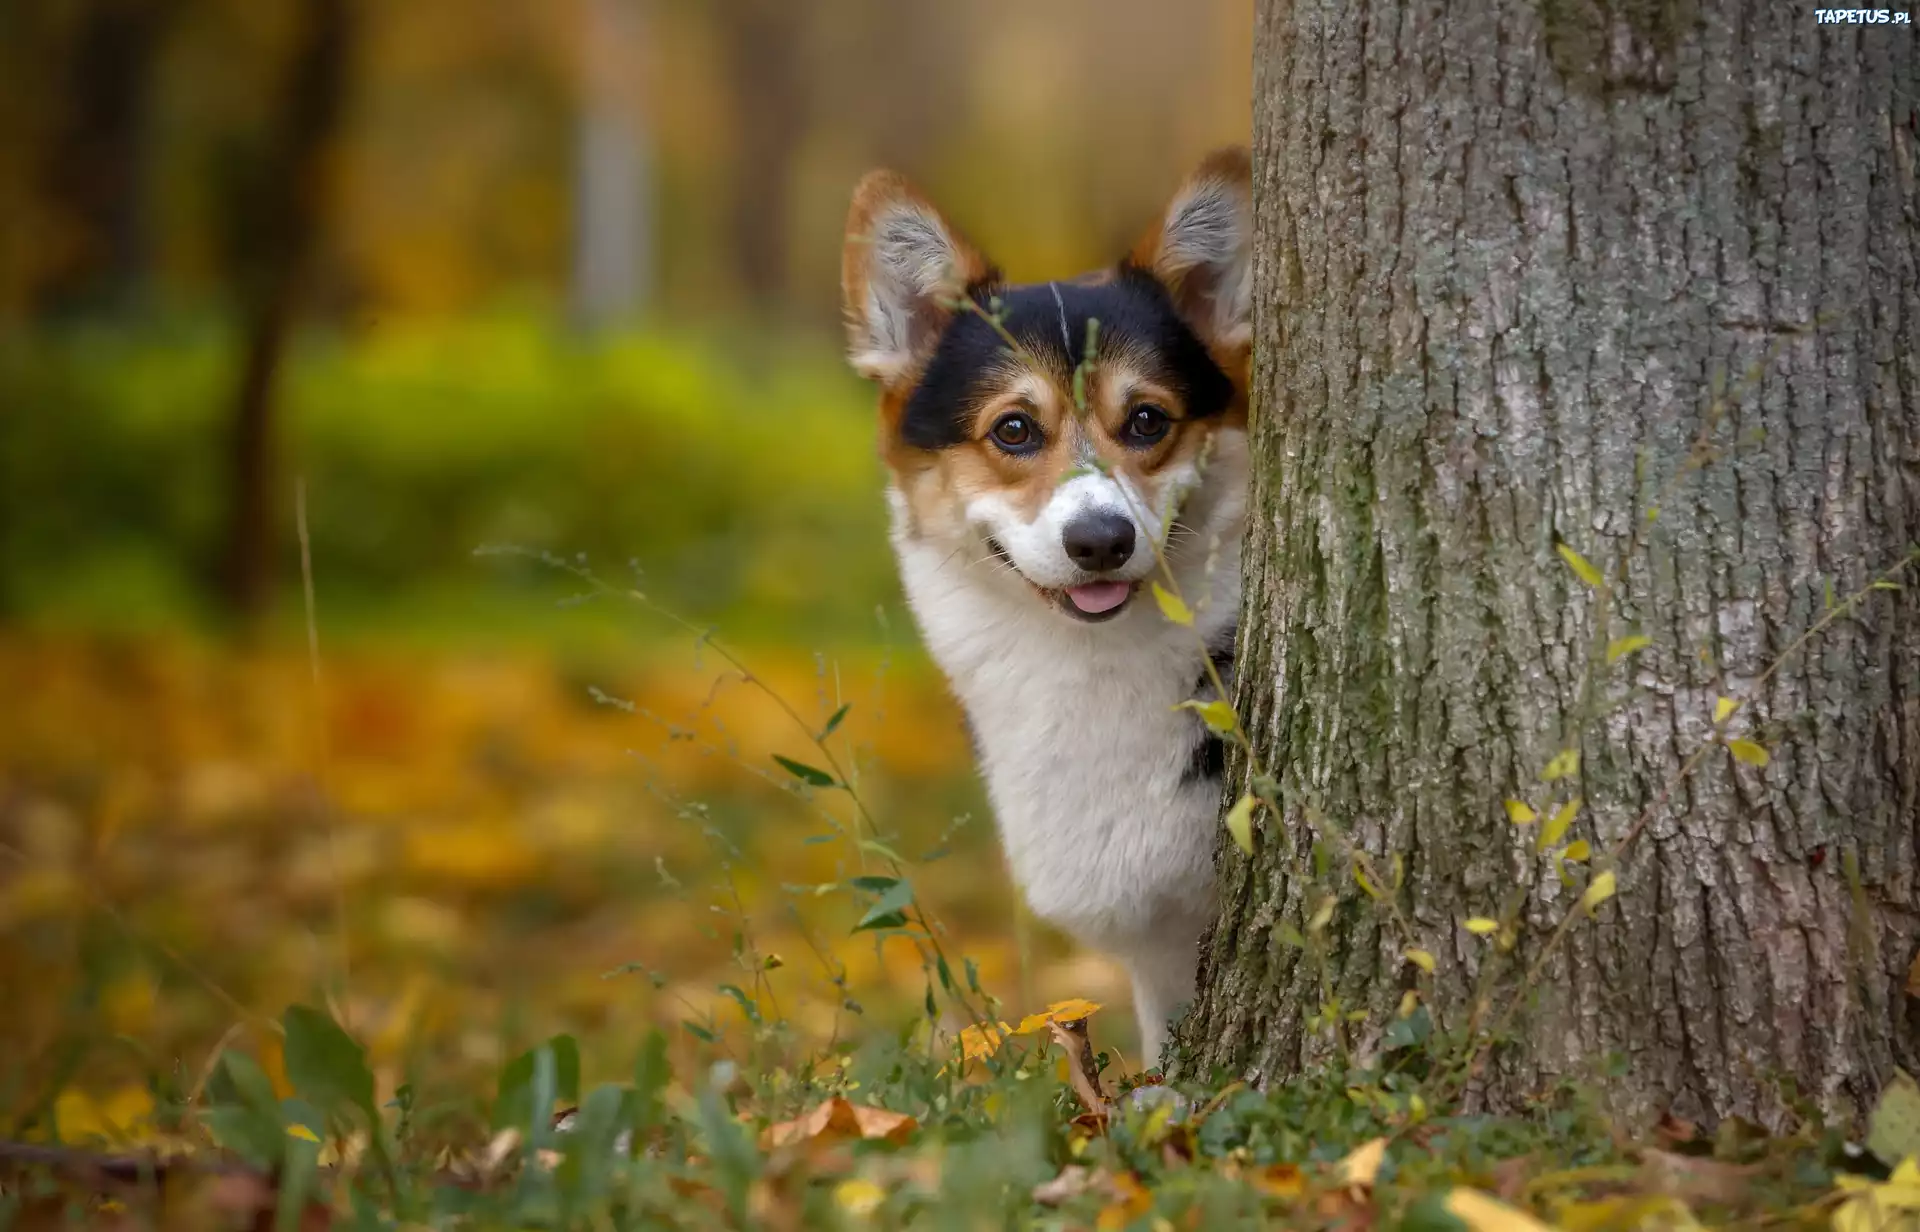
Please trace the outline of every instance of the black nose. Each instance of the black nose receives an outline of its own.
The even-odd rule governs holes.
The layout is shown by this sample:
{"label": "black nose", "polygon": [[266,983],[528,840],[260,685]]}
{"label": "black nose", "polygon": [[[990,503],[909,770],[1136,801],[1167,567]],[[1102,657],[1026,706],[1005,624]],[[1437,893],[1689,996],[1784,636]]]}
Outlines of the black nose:
{"label": "black nose", "polygon": [[1136,537],[1134,525],[1129,518],[1113,512],[1103,511],[1078,516],[1064,527],[1061,540],[1065,552],[1074,563],[1090,572],[1102,572],[1118,568],[1126,563],[1134,553]]}

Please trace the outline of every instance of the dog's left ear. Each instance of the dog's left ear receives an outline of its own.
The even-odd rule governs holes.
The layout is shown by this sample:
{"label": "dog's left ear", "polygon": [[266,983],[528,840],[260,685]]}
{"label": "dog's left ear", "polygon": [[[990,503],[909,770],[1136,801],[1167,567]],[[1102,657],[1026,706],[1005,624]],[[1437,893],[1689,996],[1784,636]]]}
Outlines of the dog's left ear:
{"label": "dog's left ear", "polygon": [[1222,355],[1243,355],[1251,344],[1251,272],[1252,212],[1250,155],[1244,147],[1231,147],[1211,153],[1178,190],[1161,219],[1134,248],[1129,262],[1150,271],[1166,286],[1182,316],[1208,346]]}

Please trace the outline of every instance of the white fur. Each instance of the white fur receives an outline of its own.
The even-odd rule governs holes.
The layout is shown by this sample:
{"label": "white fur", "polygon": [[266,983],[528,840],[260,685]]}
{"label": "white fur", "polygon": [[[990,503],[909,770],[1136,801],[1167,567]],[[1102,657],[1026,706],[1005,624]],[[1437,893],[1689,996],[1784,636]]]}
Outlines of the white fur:
{"label": "white fur", "polygon": [[875,220],[870,238],[872,249],[865,301],[859,321],[865,335],[855,340],[850,357],[853,367],[865,377],[885,381],[898,380],[912,367],[930,315],[938,312],[940,295],[958,296],[963,289],[956,285],[957,241],[935,214],[904,204],[889,209]]}
{"label": "white fur", "polygon": [[[1193,994],[1198,937],[1214,911],[1212,854],[1221,801],[1217,781],[1184,781],[1201,728],[1193,712],[1173,708],[1196,694],[1207,650],[1229,643],[1239,608],[1240,544],[1246,513],[1245,434],[1220,428],[1203,476],[1185,476],[1189,490],[1168,554],[1181,590],[1197,611],[1197,630],[1169,623],[1143,588],[1120,615],[1103,623],[1083,623],[1050,605],[985,546],[990,533],[1032,582],[1052,589],[1085,580],[1060,547],[1060,529],[1074,513],[1093,507],[1130,510],[1116,480],[1086,473],[1064,483],[1032,522],[1022,522],[1002,501],[976,500],[964,517],[916,527],[900,489],[892,488],[893,539],[909,603],[931,653],[948,675],[973,724],[989,795],[1013,875],[1036,914],[1126,963],[1131,973],[1145,1059],[1158,1060],[1168,1020]],[[1148,537],[1158,534],[1177,493],[1160,510],[1144,510],[1133,492],[1137,553],[1116,575],[1139,580],[1156,571]]]}

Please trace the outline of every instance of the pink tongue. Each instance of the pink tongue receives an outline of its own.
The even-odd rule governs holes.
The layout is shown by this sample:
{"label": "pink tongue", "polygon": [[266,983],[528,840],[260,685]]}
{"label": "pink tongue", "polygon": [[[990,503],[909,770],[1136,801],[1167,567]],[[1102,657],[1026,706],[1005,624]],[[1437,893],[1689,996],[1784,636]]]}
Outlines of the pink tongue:
{"label": "pink tongue", "polygon": [[1096,614],[1110,611],[1125,602],[1131,590],[1130,584],[1123,582],[1096,582],[1066,588],[1066,593],[1073,605],[1082,612]]}

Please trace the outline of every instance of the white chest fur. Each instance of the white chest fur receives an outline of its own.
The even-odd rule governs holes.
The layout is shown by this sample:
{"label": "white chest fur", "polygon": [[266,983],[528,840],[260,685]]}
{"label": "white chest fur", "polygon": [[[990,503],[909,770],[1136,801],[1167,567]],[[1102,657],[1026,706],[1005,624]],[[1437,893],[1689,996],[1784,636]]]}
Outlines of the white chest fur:
{"label": "white chest fur", "polygon": [[1197,772],[1203,728],[1192,711],[1174,708],[1200,691],[1208,649],[1230,647],[1239,601],[1238,527],[1221,545],[1209,569],[1204,558],[1175,563],[1182,591],[1198,608],[1196,629],[1171,624],[1144,593],[1109,623],[1082,624],[1048,607],[1025,582],[982,558],[979,547],[928,541],[909,534],[900,497],[894,493],[894,541],[906,594],[930,652],[946,673],[969,717],[998,829],[1014,876],[1034,913],[1130,966],[1148,1059],[1157,1054],[1167,1015],[1191,994],[1196,943],[1214,908],[1212,855],[1220,807],[1220,781]]}

